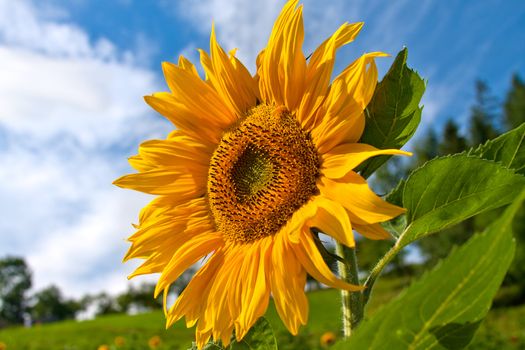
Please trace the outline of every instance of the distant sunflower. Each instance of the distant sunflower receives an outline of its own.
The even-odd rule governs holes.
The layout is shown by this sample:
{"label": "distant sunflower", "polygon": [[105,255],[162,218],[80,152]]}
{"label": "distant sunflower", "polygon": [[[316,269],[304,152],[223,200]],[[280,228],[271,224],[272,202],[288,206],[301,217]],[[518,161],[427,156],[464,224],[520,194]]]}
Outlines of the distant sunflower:
{"label": "distant sunflower", "polygon": [[140,145],[139,154],[130,158],[130,163],[139,172],[116,179],[115,185],[159,196],[142,210],[136,232],[128,239],[132,244],[124,260],[139,258],[147,259],[131,276],[154,273],[161,273],[155,293],[167,295],[170,286],[183,272],[203,258],[208,257],[173,306],[166,311],[168,326],[185,316],[188,328],[196,324],[197,343],[200,348],[212,337],[228,345],[233,329],[237,340],[242,339],[257,319],[265,313],[272,293],[278,313],[291,333],[297,334],[299,326],[307,321],[308,305],[304,290],[307,273],[326,285],[349,290],[359,290],[359,286],[347,284],[332,274],[316,247],[310,228],[315,227],[351,248],[355,245],[352,228],[370,239],[383,239],[390,236],[379,224],[403,213],[403,209],[383,201],[370,190],[365,180],[352,170],[369,157],[384,154],[408,154],[398,150],[379,150],[367,144],[358,143],[365,125],[364,110],[374,92],[378,74],[373,60],[384,53],[368,53],[356,60],[330,83],[336,50],[355,39],[363,23],[344,24],[306,59],[302,51],[303,31],[302,8],[293,0],[285,5],[275,24],[267,46],[257,58],[257,74],[253,77],[232,52],[228,55],[218,44],[212,28],[209,54],[200,50],[201,60],[206,76],[204,82],[191,62],[181,56],[178,65],[164,62],[163,71],[171,92],[162,92],[144,97],[147,103],[178,127],[164,140],[151,140]]}

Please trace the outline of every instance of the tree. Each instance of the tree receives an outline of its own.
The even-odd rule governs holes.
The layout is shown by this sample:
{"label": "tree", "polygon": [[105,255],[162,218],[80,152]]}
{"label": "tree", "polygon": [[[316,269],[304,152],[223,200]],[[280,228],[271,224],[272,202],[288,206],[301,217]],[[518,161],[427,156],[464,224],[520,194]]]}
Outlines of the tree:
{"label": "tree", "polygon": [[496,99],[490,95],[490,90],[486,83],[482,81],[477,81],[475,87],[476,92],[475,103],[471,108],[470,125],[470,146],[473,147],[486,142],[488,140],[494,138],[499,134],[497,129],[494,126],[494,120],[496,116],[495,112],[496,108]]}
{"label": "tree", "polygon": [[71,300],[65,300],[61,292],[58,287],[52,285],[52,286],[42,290],[34,295],[32,299],[33,299],[34,304],[31,309],[31,314],[34,321],[43,323],[75,318],[76,314],[82,309],[81,303]]}
{"label": "tree", "polygon": [[525,84],[517,74],[514,74],[512,78],[511,88],[508,93],[503,106],[504,110],[504,120],[507,128],[511,129],[517,127],[525,122]]}
{"label": "tree", "polygon": [[155,284],[149,283],[142,283],[137,287],[133,287],[133,285],[129,285],[127,291],[121,294],[117,297],[116,301],[119,306],[119,310],[122,312],[128,312],[132,309],[141,310],[147,310],[158,309],[162,308],[162,302],[163,304],[162,296],[160,296],[155,299],[153,297],[155,288]]}
{"label": "tree", "polygon": [[23,322],[27,304],[26,294],[32,284],[31,277],[31,272],[23,259],[16,257],[7,257],[0,260],[0,326],[3,324],[19,324]]}
{"label": "tree", "polygon": [[444,155],[458,153],[465,151],[468,147],[466,138],[460,135],[459,128],[457,124],[450,118],[444,126],[443,135],[441,141],[438,146],[438,151],[439,155]]}
{"label": "tree", "polygon": [[407,169],[403,170],[407,173],[411,170],[438,156],[439,148],[439,138],[434,129],[429,129],[425,135],[422,139],[416,140],[414,148],[414,156],[411,160],[411,164],[408,165]]}
{"label": "tree", "polygon": [[115,299],[106,293],[103,292],[93,297],[91,301],[96,304],[96,315],[103,315],[117,313],[121,311],[119,308],[118,304]]}

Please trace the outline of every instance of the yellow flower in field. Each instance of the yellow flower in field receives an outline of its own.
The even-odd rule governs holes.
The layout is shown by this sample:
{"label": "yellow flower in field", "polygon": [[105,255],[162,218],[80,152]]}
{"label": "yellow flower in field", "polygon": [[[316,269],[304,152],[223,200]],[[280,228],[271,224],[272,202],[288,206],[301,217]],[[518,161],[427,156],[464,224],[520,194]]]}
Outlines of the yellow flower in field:
{"label": "yellow flower in field", "polygon": [[3,342],[0,342],[0,350],[5,350],[7,349],[7,345]]}
{"label": "yellow flower in field", "polygon": [[124,346],[126,342],[125,338],[121,336],[117,336],[114,340],[114,344],[118,347],[120,347]]}
{"label": "yellow flower in field", "polygon": [[149,339],[148,344],[151,350],[152,349],[156,349],[160,346],[162,342],[160,337],[158,336],[154,336]]}
{"label": "yellow flower in field", "polygon": [[96,349],[101,350],[110,350],[109,346],[104,344],[102,345],[101,345]]}
{"label": "yellow flower in field", "polygon": [[208,258],[172,307],[166,310],[168,327],[184,316],[188,327],[196,325],[197,344],[200,348],[212,337],[228,345],[233,329],[238,340],[242,339],[257,319],[265,313],[272,293],[279,314],[291,333],[297,334],[299,326],[307,323],[308,305],[304,290],[307,273],[328,286],[350,290],[360,290],[359,286],[347,284],[332,274],[316,247],[310,229],[316,227],[351,248],[355,245],[352,228],[371,239],[383,239],[390,236],[379,224],[403,213],[403,209],[385,202],[370,190],[365,180],[353,170],[366,159],[380,154],[408,154],[395,149],[381,150],[358,142],[365,125],[364,110],[373,94],[378,79],[374,58],[386,55],[378,52],[365,54],[350,65],[331,82],[336,50],[355,39],[363,23],[343,25],[306,60],[302,50],[303,36],[302,7],[294,0],[286,4],[275,24],[267,46],[257,58],[257,74],[253,77],[232,52],[228,55],[219,45],[212,28],[209,55],[201,50],[201,60],[207,79],[202,81],[194,65],[181,56],[178,64],[163,63],[164,74],[171,92],[161,92],[145,97],[146,102],[178,127],[164,140],[147,141],[140,146],[139,154],[130,158],[130,164],[139,172],[116,179],[115,185],[159,196],[142,210],[136,232],[128,239],[132,244],[125,259],[140,258],[147,259],[131,276],[161,272],[155,294],[167,294],[170,286],[183,272],[203,258]]}
{"label": "yellow flower in field", "polygon": [[336,335],[332,332],[326,332],[321,336],[320,341],[320,343],[323,348],[327,348],[335,343],[336,339]]}

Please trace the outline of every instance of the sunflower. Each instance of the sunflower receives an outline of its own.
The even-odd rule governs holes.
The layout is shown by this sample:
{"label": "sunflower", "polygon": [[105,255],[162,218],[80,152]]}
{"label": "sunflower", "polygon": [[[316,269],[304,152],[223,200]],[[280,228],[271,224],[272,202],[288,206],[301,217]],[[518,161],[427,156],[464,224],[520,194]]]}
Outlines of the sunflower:
{"label": "sunflower", "polygon": [[[409,154],[395,149],[381,150],[358,142],[365,125],[364,110],[373,94],[378,79],[374,58],[386,55],[378,52],[364,54],[331,81],[336,49],[354,40],[363,24],[344,24],[306,59],[302,51],[304,35],[302,9],[297,0],[291,0],[285,5],[274,26],[267,46],[257,57],[257,71],[254,77],[235,56],[235,50],[227,54],[218,44],[212,27],[209,54],[200,49],[200,60],[207,78],[201,79],[194,65],[181,55],[178,64],[163,63],[163,70],[170,92],[161,92],[145,97],[146,102],[178,128],[164,140],[151,140],[140,145],[139,154],[130,158],[130,164],[139,172],[116,179],[116,185],[158,196],[141,211],[137,231],[129,239],[131,246],[124,260],[139,258],[146,260],[130,277],[144,274],[161,273],[154,295],[164,292],[167,327],[184,316],[188,327],[196,325],[196,340],[200,348],[212,337],[228,346],[233,330],[237,340],[242,339],[256,320],[264,314],[272,294],[279,315],[292,335],[307,321],[308,305],[304,290],[307,273],[324,284],[337,288],[355,291],[362,287],[349,284],[334,276],[317,249],[311,230],[315,227],[348,247],[355,246],[352,229],[371,239],[383,239],[390,236],[379,224],[403,213],[403,209],[385,202],[370,190],[365,180],[353,170],[366,159],[378,155]],[[201,265],[186,288],[171,307],[166,306],[166,296],[172,283],[201,259]]]}

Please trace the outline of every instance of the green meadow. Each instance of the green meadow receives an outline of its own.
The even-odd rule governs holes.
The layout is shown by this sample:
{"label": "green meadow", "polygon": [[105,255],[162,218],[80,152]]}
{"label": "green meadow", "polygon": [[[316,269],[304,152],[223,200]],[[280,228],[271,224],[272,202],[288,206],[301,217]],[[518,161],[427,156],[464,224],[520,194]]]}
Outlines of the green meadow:
{"label": "green meadow", "polygon": [[[187,329],[183,322],[178,322],[168,330],[164,330],[164,314],[160,311],[135,315],[118,314],[99,317],[93,320],[80,322],[68,321],[36,326],[32,328],[19,327],[0,330],[0,341],[7,345],[7,350],[96,350],[100,345],[107,344],[110,350],[125,349],[132,350],[149,349],[148,340],[154,336],[159,336],[163,343],[156,349],[187,349],[191,344],[194,333],[194,329]],[[300,334],[295,337],[288,334],[279,318],[275,309],[271,304],[266,316],[272,325],[278,339],[279,350],[322,349],[319,341],[322,334],[329,331],[334,332],[340,338],[339,301],[339,291],[328,289],[308,293],[310,304],[310,313],[308,325],[302,328]],[[469,349],[525,349],[525,305],[511,308],[497,308],[490,311],[471,344]],[[369,308],[372,313],[394,297],[408,282],[402,279],[383,279],[376,287]],[[114,339],[119,336],[125,338],[125,345],[116,347]]]}

